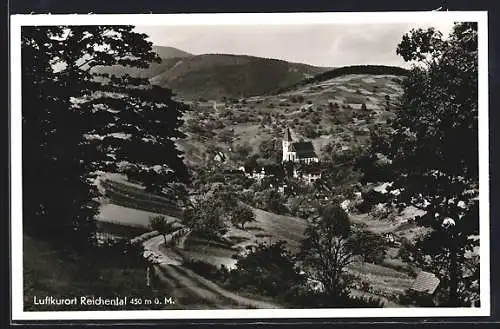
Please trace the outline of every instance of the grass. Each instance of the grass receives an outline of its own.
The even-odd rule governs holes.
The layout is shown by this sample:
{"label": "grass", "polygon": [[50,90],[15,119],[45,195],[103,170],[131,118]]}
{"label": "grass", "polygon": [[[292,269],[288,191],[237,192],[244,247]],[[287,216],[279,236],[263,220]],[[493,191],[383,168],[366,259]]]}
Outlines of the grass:
{"label": "grass", "polygon": [[[160,213],[146,211],[122,206],[110,203],[105,203],[100,206],[98,218],[98,221],[113,224],[132,227],[132,229],[144,228],[148,228],[150,219],[151,216],[164,215]],[[176,218],[166,217],[171,220],[175,220]]]}
{"label": "grass", "polygon": [[107,179],[100,184],[105,190],[105,196],[114,204],[130,208],[140,209],[173,216],[177,216],[179,214],[179,210],[175,202],[169,198],[153,194],[131,185]]}
{"label": "grass", "polygon": [[96,221],[97,231],[100,232],[114,235],[123,237],[133,238],[149,231],[151,230],[145,225],[139,224],[141,225],[131,224],[125,225],[121,222],[103,221]]}
{"label": "grass", "polygon": [[100,310],[152,309],[152,306],[93,306],[71,305],[54,306],[34,305],[34,296],[40,297],[51,296],[55,298],[71,298],[83,296],[108,297],[141,297],[145,298],[154,296],[155,292],[145,286],[145,268],[125,266],[112,259],[107,261],[99,260],[92,255],[84,256],[76,254],[65,255],[49,243],[24,234],[23,244],[24,300],[25,311]]}

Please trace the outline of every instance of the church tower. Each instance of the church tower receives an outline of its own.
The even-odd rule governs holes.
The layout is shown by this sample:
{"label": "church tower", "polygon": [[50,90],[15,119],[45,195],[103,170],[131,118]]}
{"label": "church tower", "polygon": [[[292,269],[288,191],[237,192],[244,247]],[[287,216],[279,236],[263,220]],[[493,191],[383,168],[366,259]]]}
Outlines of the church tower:
{"label": "church tower", "polygon": [[283,162],[293,160],[292,157],[292,155],[290,151],[290,147],[293,141],[291,135],[291,133],[289,127],[287,127],[284,136],[282,143],[283,147],[283,158],[282,160]]}

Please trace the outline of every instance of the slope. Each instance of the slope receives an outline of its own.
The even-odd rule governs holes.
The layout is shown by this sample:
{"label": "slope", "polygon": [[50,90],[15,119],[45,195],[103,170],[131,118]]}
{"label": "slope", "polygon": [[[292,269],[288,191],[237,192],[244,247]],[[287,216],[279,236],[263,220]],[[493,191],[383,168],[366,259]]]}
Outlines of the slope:
{"label": "slope", "polygon": [[176,48],[155,46],[154,49],[162,59],[161,63],[151,63],[147,69],[140,69],[116,65],[107,67],[99,66],[92,69],[95,73],[104,73],[113,74],[118,76],[126,74],[134,77],[147,78],[153,83],[172,89],[174,93],[186,100],[197,100],[201,98],[218,99],[225,97],[236,98],[252,96],[268,93],[279,88],[283,88],[326,71],[331,68],[317,67],[299,63],[292,63],[280,60],[243,55],[215,54],[192,55]]}
{"label": "slope", "polygon": [[[370,136],[370,132],[377,125],[385,125],[388,119],[393,118],[402,92],[401,84],[403,77],[399,75],[385,74],[347,74],[320,81],[314,81],[301,84],[280,93],[246,98],[236,102],[217,102],[215,106],[213,100],[199,101],[191,103],[192,112],[187,112],[183,129],[188,133],[188,137],[177,144],[183,150],[189,163],[200,164],[208,157],[207,150],[217,149],[225,153],[233,161],[235,154],[231,150],[247,144],[251,149],[250,154],[259,154],[259,147],[262,142],[282,138],[285,127],[290,127],[295,139],[303,138],[312,141],[317,154],[321,157],[326,153],[322,150],[328,143],[338,148],[346,149],[366,146]],[[276,145],[281,145],[280,139]]]}

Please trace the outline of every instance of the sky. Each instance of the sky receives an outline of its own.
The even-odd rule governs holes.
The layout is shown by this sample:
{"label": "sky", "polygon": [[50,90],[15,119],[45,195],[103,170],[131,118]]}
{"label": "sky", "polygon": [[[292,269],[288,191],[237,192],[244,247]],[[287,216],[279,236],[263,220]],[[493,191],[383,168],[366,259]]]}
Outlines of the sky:
{"label": "sky", "polygon": [[194,26],[137,26],[135,31],[147,34],[150,41],[157,45],[174,47],[196,55],[211,53],[244,54],[269,58],[273,58],[319,66],[332,67],[369,64],[389,65],[409,67],[396,53],[396,48],[403,35],[412,28],[433,26],[442,32],[446,36],[452,28],[452,24],[436,22],[436,24],[373,24],[359,25],[355,24],[343,25],[326,24],[322,25],[240,25],[224,26],[220,25]]}

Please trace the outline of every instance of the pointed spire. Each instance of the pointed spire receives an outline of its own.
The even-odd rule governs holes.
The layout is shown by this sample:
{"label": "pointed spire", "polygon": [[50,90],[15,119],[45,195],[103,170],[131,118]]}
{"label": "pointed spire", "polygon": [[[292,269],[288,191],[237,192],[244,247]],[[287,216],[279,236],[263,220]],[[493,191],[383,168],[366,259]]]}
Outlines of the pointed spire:
{"label": "pointed spire", "polygon": [[288,126],[285,132],[284,138],[284,142],[285,141],[291,142],[292,140],[291,133],[289,128]]}

